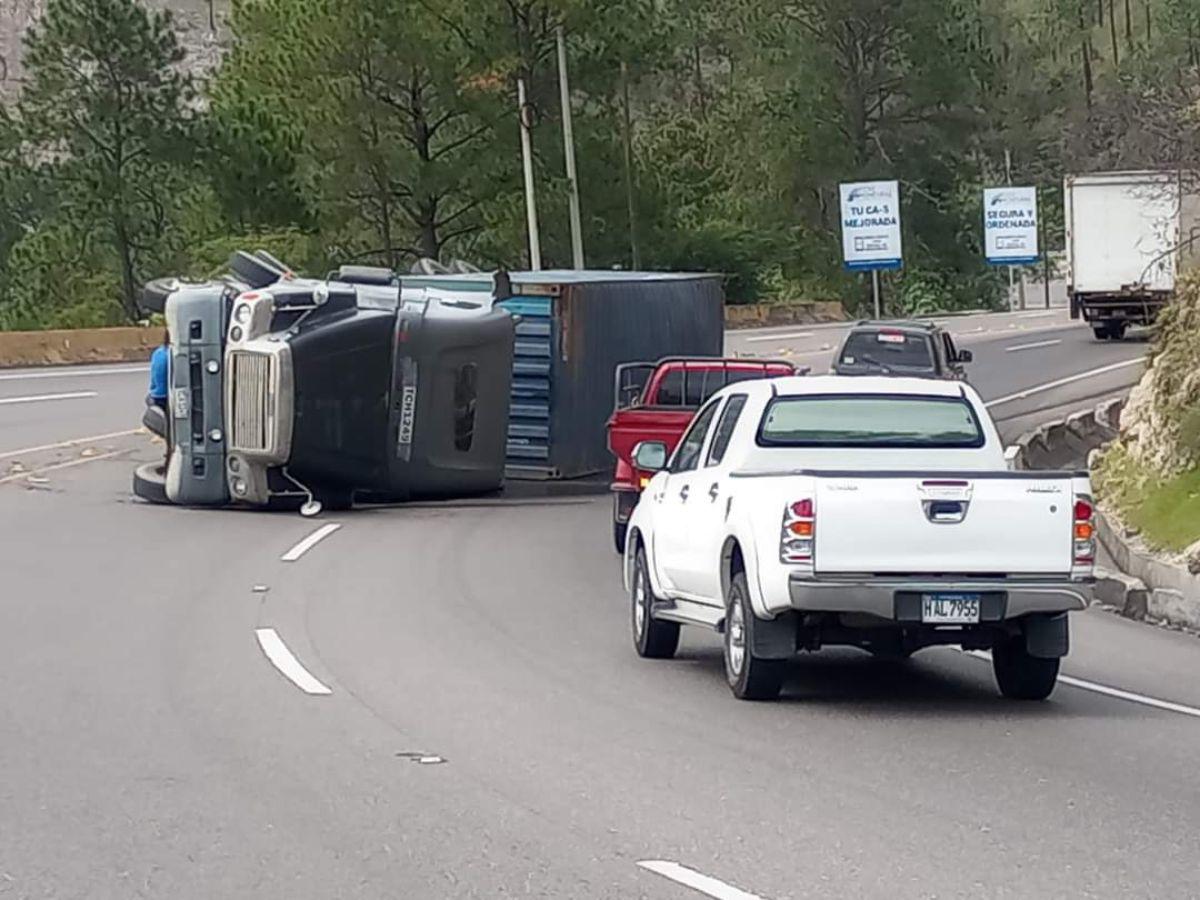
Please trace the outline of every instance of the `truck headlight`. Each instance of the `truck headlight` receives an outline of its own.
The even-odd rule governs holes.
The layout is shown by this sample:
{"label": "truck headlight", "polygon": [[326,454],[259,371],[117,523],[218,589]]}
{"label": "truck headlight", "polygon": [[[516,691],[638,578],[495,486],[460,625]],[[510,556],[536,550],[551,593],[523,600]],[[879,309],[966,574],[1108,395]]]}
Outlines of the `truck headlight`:
{"label": "truck headlight", "polygon": [[230,339],[236,342],[241,340],[243,335],[243,331],[241,327],[235,325],[230,332]]}
{"label": "truck headlight", "polygon": [[237,477],[233,477],[231,480],[231,486],[234,493],[239,496],[244,496],[247,491],[247,485],[243,478]]}
{"label": "truck headlight", "polygon": [[206,370],[211,374],[217,374],[219,370],[219,363],[215,360],[211,360],[207,363]]}
{"label": "truck headlight", "polygon": [[250,320],[252,312],[250,304],[242,303],[236,308],[234,315],[235,320],[240,324],[245,324]]}
{"label": "truck headlight", "polygon": [[213,428],[209,433],[209,437],[211,441],[215,442],[219,442],[223,439],[223,435],[222,431],[218,428]]}

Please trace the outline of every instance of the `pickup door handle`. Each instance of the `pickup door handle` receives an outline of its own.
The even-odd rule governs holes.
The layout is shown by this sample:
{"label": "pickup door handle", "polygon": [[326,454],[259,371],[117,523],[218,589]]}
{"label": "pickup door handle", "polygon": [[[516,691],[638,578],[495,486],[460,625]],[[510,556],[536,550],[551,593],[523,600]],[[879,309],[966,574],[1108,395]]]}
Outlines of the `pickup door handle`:
{"label": "pickup door handle", "polygon": [[710,487],[708,494],[710,498],[710,501],[715,501],[719,494],[719,483],[713,483]]}
{"label": "pickup door handle", "polygon": [[681,501],[687,501],[690,490],[690,486],[685,484],[681,488],[679,494]]}

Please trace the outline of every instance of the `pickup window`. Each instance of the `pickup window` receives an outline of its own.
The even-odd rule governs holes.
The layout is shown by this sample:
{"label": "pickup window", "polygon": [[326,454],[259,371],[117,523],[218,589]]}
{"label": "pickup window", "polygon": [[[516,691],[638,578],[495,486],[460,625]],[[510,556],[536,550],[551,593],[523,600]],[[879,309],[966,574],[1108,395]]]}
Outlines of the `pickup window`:
{"label": "pickup window", "polygon": [[977,415],[967,399],[912,395],[819,395],[776,398],[766,407],[756,441],[761,446],[800,447],[939,448],[979,448],[984,446],[985,437]]}
{"label": "pickup window", "polygon": [[720,402],[715,400],[698,413],[688,431],[680,442],[675,455],[669,466],[669,470],[674,473],[690,471],[697,467],[709,428]]}

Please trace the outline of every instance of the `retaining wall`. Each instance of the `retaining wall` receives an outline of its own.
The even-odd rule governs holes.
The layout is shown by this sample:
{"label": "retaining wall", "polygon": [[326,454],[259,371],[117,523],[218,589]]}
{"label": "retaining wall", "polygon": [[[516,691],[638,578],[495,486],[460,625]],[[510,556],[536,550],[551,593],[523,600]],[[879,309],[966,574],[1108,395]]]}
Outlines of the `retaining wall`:
{"label": "retaining wall", "polygon": [[159,327],[141,327],[15,332],[0,332],[0,367],[13,367],[148,360],[153,348],[163,341],[164,329]]}

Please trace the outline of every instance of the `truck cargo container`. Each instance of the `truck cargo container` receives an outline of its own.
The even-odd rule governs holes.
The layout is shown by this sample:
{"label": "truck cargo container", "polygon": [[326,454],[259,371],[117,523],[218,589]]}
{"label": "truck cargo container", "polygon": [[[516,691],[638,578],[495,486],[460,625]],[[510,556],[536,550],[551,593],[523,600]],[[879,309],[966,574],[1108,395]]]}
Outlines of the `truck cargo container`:
{"label": "truck cargo container", "polygon": [[[670,356],[720,356],[724,341],[724,294],[720,275],[609,271],[544,271],[509,273],[509,297],[498,304],[518,316],[505,473],[511,478],[564,479],[594,474],[612,467],[605,426],[612,411],[612,380],[618,364]],[[493,276],[481,273],[400,277],[404,287],[437,287],[459,291],[492,292]]]}
{"label": "truck cargo container", "polygon": [[1176,171],[1123,171],[1069,176],[1064,181],[1064,206],[1068,293],[1072,318],[1087,321],[1098,339],[1121,339],[1129,326],[1150,326],[1173,295],[1177,273],[1188,260],[1188,248],[1195,232],[1197,200],[1193,175]]}

